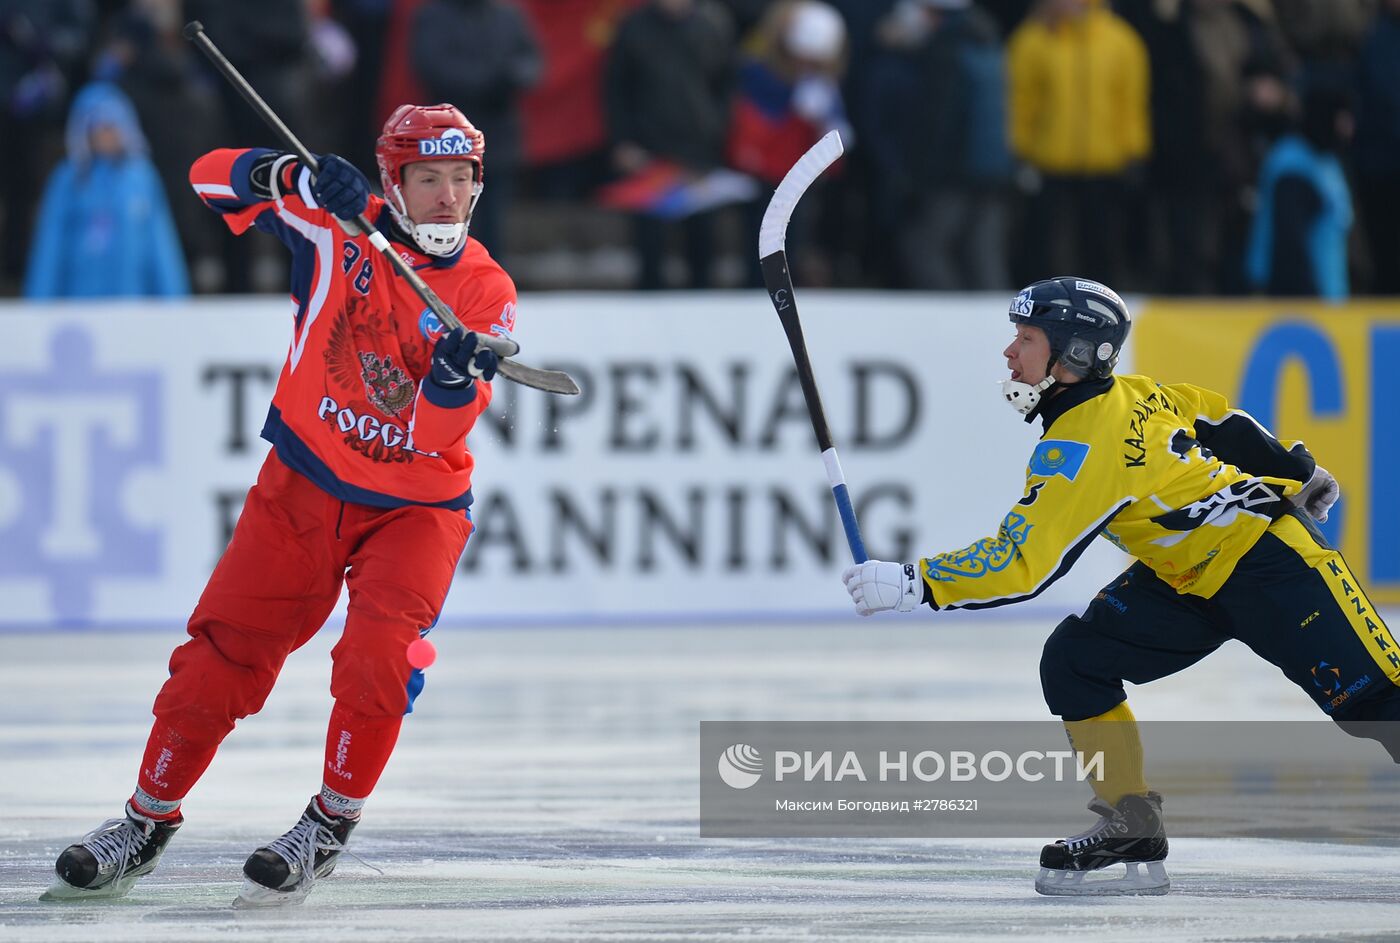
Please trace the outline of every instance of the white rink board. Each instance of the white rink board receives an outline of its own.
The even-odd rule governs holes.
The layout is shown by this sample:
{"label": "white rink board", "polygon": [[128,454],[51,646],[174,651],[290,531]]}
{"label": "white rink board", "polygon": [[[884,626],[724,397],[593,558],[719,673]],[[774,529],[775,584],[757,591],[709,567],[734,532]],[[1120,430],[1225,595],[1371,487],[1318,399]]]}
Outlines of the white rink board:
{"label": "white rink board", "polygon": [[[693,295],[533,295],[522,298],[517,329],[525,363],[569,368],[586,389],[578,400],[552,397],[498,380],[491,416],[469,438],[478,461],[473,515],[478,526],[443,615],[445,621],[554,623],[786,617],[847,618],[850,605],[837,577],[849,560],[778,320],[761,292]],[[230,522],[267,449],[257,437],[291,335],[285,298],[133,304],[2,305],[7,361],[0,389],[0,626],[176,624],[185,620],[220,552]],[[902,559],[958,548],[991,533],[1021,493],[1025,464],[1039,434],[1005,406],[998,389],[1009,334],[1004,297],[807,292],[799,293],[803,324],[834,435],[872,556]],[[1046,617],[1080,608],[1123,564],[1122,554],[1100,541],[1066,577],[1029,605]]]}

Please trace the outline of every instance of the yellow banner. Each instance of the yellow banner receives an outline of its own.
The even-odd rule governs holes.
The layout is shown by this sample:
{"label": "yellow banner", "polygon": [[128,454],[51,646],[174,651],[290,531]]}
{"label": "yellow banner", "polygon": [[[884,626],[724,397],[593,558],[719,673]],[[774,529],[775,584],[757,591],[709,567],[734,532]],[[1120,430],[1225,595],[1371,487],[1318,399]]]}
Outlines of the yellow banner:
{"label": "yellow banner", "polygon": [[1400,300],[1379,300],[1337,305],[1303,301],[1150,301],[1143,308],[1133,328],[1133,370],[1164,382],[1188,382],[1219,391],[1281,438],[1303,440],[1316,459],[1340,481],[1342,497],[1322,528],[1378,603],[1400,604],[1400,501],[1394,491],[1400,482]]}

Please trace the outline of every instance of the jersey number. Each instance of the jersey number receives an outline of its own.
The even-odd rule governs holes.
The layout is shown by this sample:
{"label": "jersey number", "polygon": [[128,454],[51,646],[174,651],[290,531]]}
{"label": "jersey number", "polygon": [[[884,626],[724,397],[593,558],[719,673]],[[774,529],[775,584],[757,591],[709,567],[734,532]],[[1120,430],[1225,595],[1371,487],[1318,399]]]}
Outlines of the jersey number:
{"label": "jersey number", "polygon": [[[371,258],[365,258],[360,264],[360,268],[352,283],[356,290],[363,294],[367,294],[369,289],[373,273],[373,266]],[[346,241],[343,246],[342,271],[347,274],[351,271],[361,254],[361,250],[357,244],[351,241]]]}

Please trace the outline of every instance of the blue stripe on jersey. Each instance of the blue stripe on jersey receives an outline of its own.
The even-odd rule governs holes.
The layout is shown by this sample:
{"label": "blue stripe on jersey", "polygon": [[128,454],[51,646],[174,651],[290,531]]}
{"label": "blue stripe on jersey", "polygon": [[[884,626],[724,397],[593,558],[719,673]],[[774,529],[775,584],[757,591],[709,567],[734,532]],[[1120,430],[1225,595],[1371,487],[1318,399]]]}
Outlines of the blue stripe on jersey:
{"label": "blue stripe on jersey", "polygon": [[284,222],[271,206],[257,215],[254,224],[258,229],[276,236],[292,252],[290,295],[299,302],[294,321],[296,328],[300,328],[306,313],[308,301],[312,296],[315,271],[316,245]]}
{"label": "blue stripe on jersey", "polygon": [[308,300],[312,297],[313,289],[312,283],[315,275],[316,251],[314,244],[289,229],[288,232],[296,236],[300,244],[293,248],[291,271],[291,296],[295,299],[299,299],[295,323],[296,329],[300,330],[307,310]]}
{"label": "blue stripe on jersey", "polygon": [[280,460],[290,468],[305,477],[322,490],[339,500],[373,507],[394,508],[415,505],[467,511],[474,499],[470,489],[453,499],[437,503],[411,500],[362,488],[342,480],[282,421],[279,408],[271,406],[261,434],[262,438],[272,444]]}
{"label": "blue stripe on jersey", "polygon": [[299,233],[289,227],[278,215],[274,205],[268,203],[268,208],[258,213],[254,220],[253,225],[261,231],[274,235],[290,249],[295,253],[298,243],[303,243],[310,246],[314,252],[314,246]]}
{"label": "blue stripe on jersey", "polygon": [[223,214],[238,211],[245,208],[245,205],[233,199],[210,197],[205,195],[204,199],[209,207]]}
{"label": "blue stripe on jersey", "polygon": [[375,227],[392,239],[396,241],[401,232],[393,220],[392,213],[388,204],[386,194],[386,202],[381,206],[375,221]]}
{"label": "blue stripe on jersey", "polygon": [[234,160],[230,174],[230,184],[238,197],[245,205],[259,202],[262,200],[252,193],[250,176],[253,164],[261,157],[276,152],[268,148],[251,148]]}
{"label": "blue stripe on jersey", "polygon": [[462,256],[470,237],[463,239],[462,243],[451,256],[429,256],[426,263],[415,266],[415,270],[426,268],[449,268],[455,266]]}

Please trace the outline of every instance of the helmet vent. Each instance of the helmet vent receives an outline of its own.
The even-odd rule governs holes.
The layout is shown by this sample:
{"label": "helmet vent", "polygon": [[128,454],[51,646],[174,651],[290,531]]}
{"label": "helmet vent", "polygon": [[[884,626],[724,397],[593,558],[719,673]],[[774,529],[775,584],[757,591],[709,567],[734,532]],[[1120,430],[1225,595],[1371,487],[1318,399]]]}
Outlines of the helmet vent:
{"label": "helmet vent", "polygon": [[1107,318],[1110,324],[1117,324],[1119,319],[1114,311],[1107,305],[1091,297],[1087,297],[1082,301],[1083,306],[1100,314]]}

